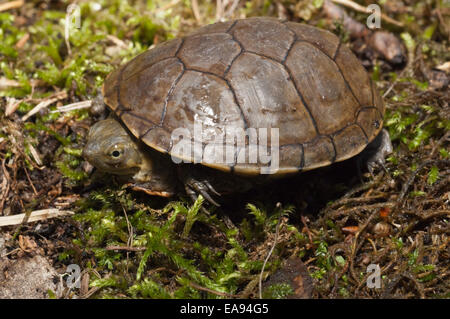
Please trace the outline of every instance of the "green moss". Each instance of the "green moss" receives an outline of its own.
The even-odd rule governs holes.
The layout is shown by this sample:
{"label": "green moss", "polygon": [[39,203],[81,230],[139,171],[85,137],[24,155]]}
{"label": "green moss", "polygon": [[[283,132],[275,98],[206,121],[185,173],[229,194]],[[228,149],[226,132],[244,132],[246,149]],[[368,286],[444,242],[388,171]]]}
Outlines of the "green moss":
{"label": "green moss", "polygon": [[[89,231],[84,233],[84,241],[76,243],[95,253],[98,272],[103,269],[117,273],[121,271],[120,261],[124,259],[124,253],[107,250],[104,246],[126,246],[129,241],[129,224],[134,230],[131,240],[133,247],[145,247],[144,251],[136,253],[135,260],[136,277],[128,282],[129,287],[127,293],[134,297],[155,298],[200,298],[199,291],[191,286],[191,283],[222,293],[235,293],[240,286],[261,271],[262,260],[249,260],[249,253],[244,247],[242,241],[244,237],[239,228],[228,229],[215,215],[206,215],[200,209],[203,199],[201,198],[191,205],[187,205],[183,202],[171,202],[156,215],[144,205],[138,208],[128,192],[111,190],[92,192],[90,198],[80,202],[80,212],[74,218],[88,227]],[[226,237],[222,249],[211,249],[208,242],[192,241],[188,239],[195,223],[207,223],[212,229],[223,230]],[[278,221],[288,210],[279,208],[272,214],[266,215],[260,211],[256,214],[261,218],[246,221],[251,232],[261,226],[267,231],[273,232]],[[174,291],[167,291],[154,274],[147,275],[160,262],[177,274],[172,280],[176,283]],[[266,271],[279,266],[280,260],[273,260],[266,265]],[[106,284],[95,282],[102,287],[117,288],[112,280],[107,280]],[[180,218],[177,216],[184,216],[183,232],[177,231]],[[217,294],[207,293],[208,298],[217,298]],[[123,212],[124,208],[127,212],[128,222]]]}
{"label": "green moss", "polygon": [[[415,110],[408,106],[406,107],[401,106],[393,110],[387,110],[386,114],[385,127],[388,128],[392,141],[399,141],[407,145],[411,151],[415,151],[420,147],[427,144],[430,138],[449,128],[448,120],[439,116],[438,114],[439,110],[427,105],[422,105],[417,109]],[[424,121],[423,118],[427,118]]]}
{"label": "green moss", "polygon": [[434,184],[438,179],[439,177],[439,171],[437,167],[435,166],[433,166],[430,170],[428,175],[427,182],[430,185]]}
{"label": "green moss", "polygon": [[131,286],[127,291],[133,298],[139,298],[139,297],[143,298],[164,299],[168,299],[173,298],[173,294],[172,294],[165,289],[163,285],[156,282],[146,277],[144,280]]}
{"label": "green moss", "polygon": [[197,215],[204,201],[203,195],[199,195],[197,199],[193,205],[185,212],[186,216],[186,220],[183,231],[183,237],[187,237],[194,223],[197,219]]}
{"label": "green moss", "polygon": [[315,253],[315,255],[317,259],[317,263],[316,263],[319,268],[319,269],[312,273],[311,277],[318,279],[323,279],[324,275],[334,266],[332,258],[328,251],[328,244],[324,241],[321,241],[317,242],[317,247]]}
{"label": "green moss", "polygon": [[263,292],[263,298],[266,299],[284,299],[295,292],[289,283],[277,283],[279,284],[274,284],[266,288]]}

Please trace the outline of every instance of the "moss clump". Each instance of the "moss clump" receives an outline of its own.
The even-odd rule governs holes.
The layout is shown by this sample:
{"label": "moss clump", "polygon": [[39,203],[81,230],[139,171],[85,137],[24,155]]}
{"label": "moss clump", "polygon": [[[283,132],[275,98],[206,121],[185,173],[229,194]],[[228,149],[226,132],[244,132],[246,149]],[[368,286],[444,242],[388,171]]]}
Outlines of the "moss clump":
{"label": "moss clump", "polygon": [[290,295],[292,295],[294,292],[290,284],[288,283],[277,283],[279,284],[274,284],[268,287],[264,290],[263,295],[262,295],[264,299],[284,299]]}
{"label": "moss clump", "polygon": [[[217,216],[205,214],[201,209],[203,201],[201,197],[192,205],[187,205],[183,202],[172,202],[156,212],[144,203],[136,204],[129,192],[121,191],[107,191],[92,192],[90,198],[79,203],[81,212],[73,218],[85,225],[84,240],[78,240],[74,243],[96,257],[96,272],[107,273],[111,271],[118,276],[126,279],[127,292],[133,297],[170,298],[198,298],[202,297],[214,298],[237,293],[239,287],[246,284],[260,272],[263,261],[251,258],[252,252],[244,248],[245,238],[239,228],[228,229]],[[273,232],[277,222],[288,210],[277,209],[274,215],[267,216],[258,209],[261,219],[244,222],[248,236],[252,228],[258,231],[260,226],[265,232]],[[107,292],[122,287],[122,282],[117,282],[112,276],[104,279],[95,279],[91,282],[92,286],[103,288],[108,287]],[[209,228],[209,232],[203,235],[193,234],[195,227]],[[211,247],[209,236],[222,237],[216,247]],[[279,263],[276,259],[266,265],[266,269],[271,269]],[[125,251],[115,251],[113,247],[122,247]],[[171,289],[167,289],[167,281],[171,282]],[[201,287],[206,290],[201,292],[196,287]],[[125,257],[132,255],[132,260]],[[255,211],[255,206],[249,206]]]}

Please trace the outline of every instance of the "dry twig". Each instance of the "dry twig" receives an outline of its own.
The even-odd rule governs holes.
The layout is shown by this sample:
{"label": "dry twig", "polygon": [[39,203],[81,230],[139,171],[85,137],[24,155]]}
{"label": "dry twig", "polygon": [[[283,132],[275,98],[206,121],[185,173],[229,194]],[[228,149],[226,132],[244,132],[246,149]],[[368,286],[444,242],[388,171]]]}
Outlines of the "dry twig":
{"label": "dry twig", "polygon": [[198,4],[198,0],[191,0],[192,10],[195,18],[198,24],[201,24],[201,18]]}
{"label": "dry twig", "polygon": [[67,98],[67,92],[65,91],[61,91],[57,93],[56,93],[38,104],[31,110],[25,115],[22,117],[22,121],[25,121],[30,117],[37,113],[42,109],[43,109],[56,102]]}
{"label": "dry twig", "polygon": [[264,261],[260,274],[259,279],[259,298],[262,299],[262,285],[264,270],[267,263],[272,254],[274,249],[276,245],[278,240],[279,230],[282,218],[280,215],[276,228],[276,232],[275,235],[274,242],[267,256]]}
{"label": "dry twig", "polygon": [[[25,222],[32,222],[50,219],[51,218],[66,216],[75,214],[71,211],[64,211],[57,209],[52,209],[48,209],[33,211],[30,213],[28,218]],[[3,226],[19,225],[23,222],[27,215],[28,214],[22,213],[24,214],[19,214],[8,216],[4,216],[0,217],[0,227]]]}
{"label": "dry twig", "polygon": [[0,12],[1,12],[5,11],[19,8],[23,6],[25,2],[24,0],[15,0],[17,1],[12,1],[0,4]]}
{"label": "dry twig", "polygon": [[[333,2],[347,7],[359,12],[364,13],[371,14],[372,12],[371,10],[366,7],[360,5],[350,0],[330,0]],[[399,27],[404,27],[403,23],[400,22],[391,18],[383,13],[381,13],[381,18],[387,22],[391,24],[393,24]]]}

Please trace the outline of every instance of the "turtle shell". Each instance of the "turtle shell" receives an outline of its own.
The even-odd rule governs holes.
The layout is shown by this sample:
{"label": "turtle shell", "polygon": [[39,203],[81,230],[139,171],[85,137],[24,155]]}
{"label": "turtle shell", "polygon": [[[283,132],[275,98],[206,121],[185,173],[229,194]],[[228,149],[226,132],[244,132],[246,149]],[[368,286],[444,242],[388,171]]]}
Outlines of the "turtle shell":
{"label": "turtle shell", "polygon": [[[276,159],[278,164],[277,174],[292,173],[324,166],[347,159],[361,152],[378,134],[383,125],[384,105],[369,75],[353,53],[332,33],[312,26],[270,18],[251,18],[208,25],[187,36],[160,44],[139,55],[110,74],[103,84],[104,101],[123,122],[132,134],[150,147],[182,160],[244,175],[260,174],[267,163]],[[270,156],[248,156],[256,150],[262,155],[265,150]]]}

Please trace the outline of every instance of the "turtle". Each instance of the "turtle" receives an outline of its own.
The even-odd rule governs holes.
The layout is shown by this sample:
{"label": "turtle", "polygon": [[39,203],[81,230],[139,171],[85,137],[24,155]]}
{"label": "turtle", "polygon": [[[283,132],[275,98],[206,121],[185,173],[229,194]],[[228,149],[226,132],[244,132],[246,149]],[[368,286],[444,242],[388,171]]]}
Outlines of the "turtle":
{"label": "turtle", "polygon": [[271,180],[330,165],[363,154],[370,172],[375,163],[383,164],[385,156],[393,151],[388,132],[383,127],[384,103],[368,73],[350,49],[334,33],[305,24],[265,17],[257,17],[214,23],[200,28],[186,36],[159,44],[135,57],[108,75],[102,87],[103,100],[112,113],[109,117],[96,123],[90,128],[82,156],[100,171],[116,175],[126,184],[152,195],[169,197],[183,190],[194,199],[201,195],[212,204],[219,206],[216,196],[245,190]]}

